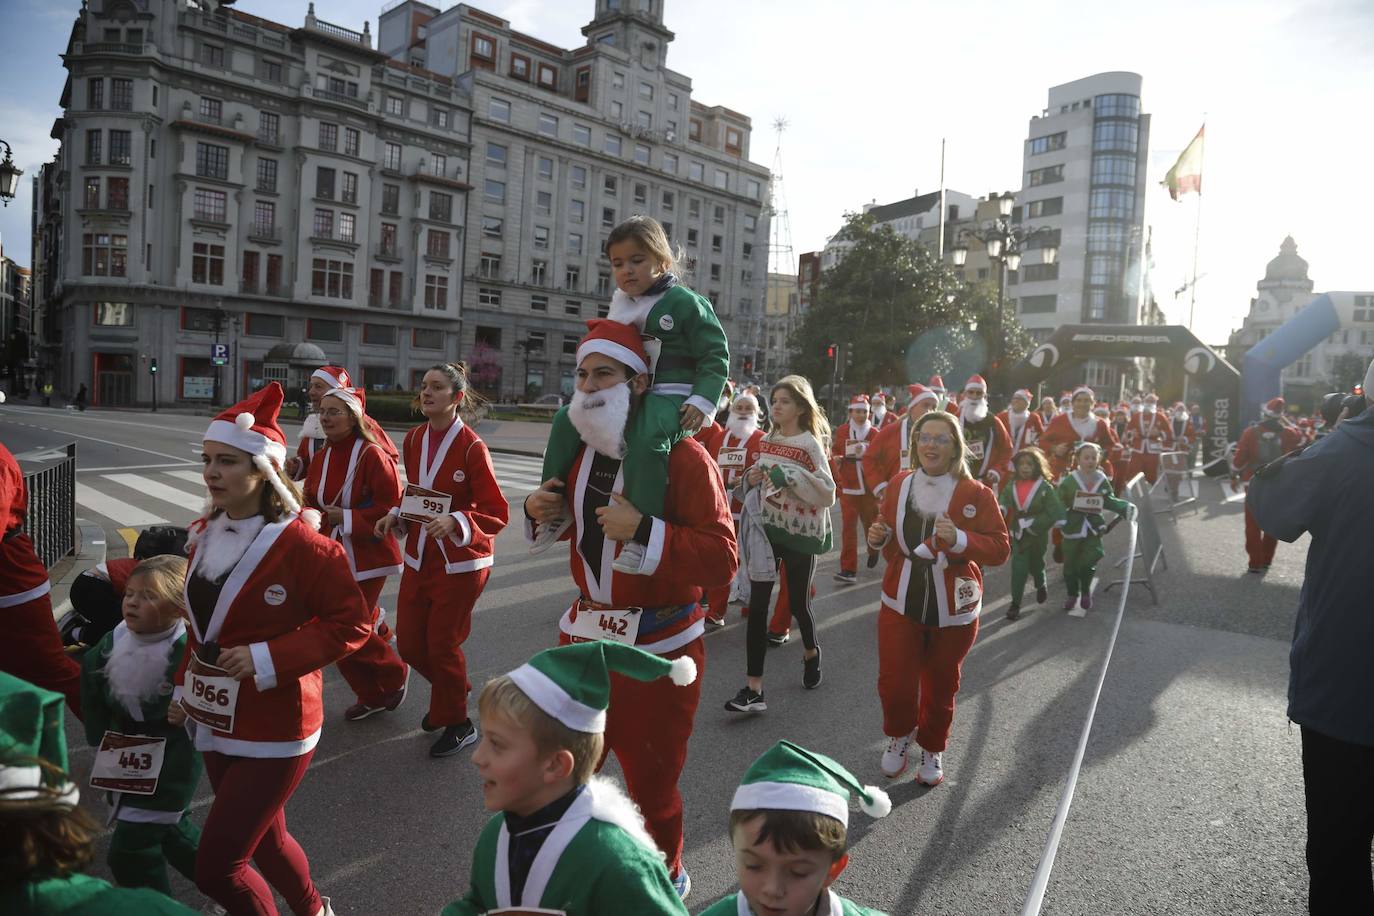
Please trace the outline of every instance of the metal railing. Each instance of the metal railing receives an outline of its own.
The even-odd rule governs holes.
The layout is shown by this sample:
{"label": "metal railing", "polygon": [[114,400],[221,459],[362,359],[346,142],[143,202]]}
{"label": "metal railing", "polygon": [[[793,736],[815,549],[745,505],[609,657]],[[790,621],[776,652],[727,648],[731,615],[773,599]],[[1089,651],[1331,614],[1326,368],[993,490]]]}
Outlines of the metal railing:
{"label": "metal railing", "polygon": [[28,510],[23,528],[33,542],[36,553],[47,568],[51,568],[61,559],[74,553],[77,548],[75,478],[76,470],[76,443],[65,445],[66,457],[54,465],[24,476],[28,497]]}

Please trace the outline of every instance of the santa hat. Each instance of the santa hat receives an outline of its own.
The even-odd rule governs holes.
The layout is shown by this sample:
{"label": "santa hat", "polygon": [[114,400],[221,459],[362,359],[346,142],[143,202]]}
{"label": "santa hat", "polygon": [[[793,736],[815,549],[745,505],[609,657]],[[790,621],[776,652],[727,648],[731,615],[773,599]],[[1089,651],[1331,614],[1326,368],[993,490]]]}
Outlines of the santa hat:
{"label": "santa hat", "polygon": [[1152,403],[1158,403],[1159,399],[1158,394],[1151,392],[1144,396],[1144,401]]}
{"label": "santa hat", "polygon": [[867,396],[861,393],[854,395],[848,405],[848,410],[859,410],[857,409],[868,410],[870,407],[870,402]]}
{"label": "santa hat", "polygon": [[846,768],[831,758],[805,749],[785,739],[776,743],[752,764],[734,794],[731,804],[731,811],[782,810],[805,811],[832,817],[847,827],[851,793],[858,795],[861,809],[872,817],[885,817],[891,810],[891,801],[886,792],[876,786],[864,785]]}
{"label": "santa hat", "polygon": [[588,331],[579,344],[576,353],[576,360],[579,365],[589,354],[597,353],[610,357],[629,367],[633,375],[648,373],[648,359],[641,333],[633,326],[609,319],[593,319],[587,321]]}
{"label": "santa hat", "polygon": [[943,394],[946,390],[945,385],[940,375],[936,374],[931,376],[927,384],[927,387],[938,394]]}
{"label": "santa hat", "polygon": [[933,390],[923,385],[917,383],[909,386],[909,396],[908,407],[923,400],[929,400],[933,402],[938,402],[939,398],[938,394]]}
{"label": "santa hat", "polygon": [[1109,415],[1110,410],[1109,405],[1104,402],[1098,402],[1093,409],[1093,413],[1099,416],[1105,417]]}
{"label": "santa hat", "polygon": [[311,378],[319,378],[328,384],[331,389],[338,388],[347,388],[351,386],[351,380],[349,374],[343,367],[329,365],[318,368],[312,373]]}
{"label": "santa hat", "polygon": [[754,395],[748,391],[743,391],[732,400],[732,405],[749,404],[756,413],[758,409],[758,402]]}
{"label": "santa hat", "polygon": [[340,387],[332,389],[325,393],[324,397],[333,397],[343,402],[353,415],[360,420],[366,414],[365,401],[365,390],[361,388]]}
{"label": "santa hat", "polygon": [[[46,801],[75,808],[79,799],[79,789],[65,777],[68,764],[63,712],[63,695],[33,685],[21,679],[0,671],[0,788],[6,801]],[[57,775],[40,767],[34,760],[43,760],[63,772]]]}
{"label": "santa hat", "polygon": [[1071,400],[1076,399],[1081,394],[1086,394],[1095,401],[1095,393],[1088,385],[1081,385],[1074,389],[1070,397]]}
{"label": "santa hat", "polygon": [[968,379],[963,388],[964,391],[975,389],[986,392],[987,386],[986,382],[981,375],[975,374]]}
{"label": "santa hat", "polygon": [[1029,390],[1023,388],[1017,390],[1012,394],[1011,399],[1013,401],[1019,398],[1025,400],[1028,406],[1033,400],[1033,398]]}
{"label": "santa hat", "polygon": [[669,660],[628,645],[604,640],[596,640],[544,650],[510,673],[509,677],[532,702],[547,714],[572,730],[587,733],[604,733],[611,690],[610,676],[612,672],[645,682],[668,676],[676,686],[688,686],[697,679],[696,663],[689,656]]}
{"label": "santa hat", "polygon": [[1071,392],[1062,392],[1059,401],[1061,405],[1066,404],[1070,402],[1072,398]]}
{"label": "santa hat", "polygon": [[279,383],[272,381],[267,386],[220,413],[211,423],[202,440],[219,442],[239,449],[250,454],[253,463],[266,477],[289,512],[295,513],[301,509],[299,503],[282,481],[278,472],[285,462],[287,451],[284,436],[276,421],[283,399],[283,392]]}
{"label": "santa hat", "polygon": [[1286,401],[1281,397],[1275,397],[1267,402],[1262,409],[1263,415],[1267,417],[1279,417],[1283,415],[1286,407]]}

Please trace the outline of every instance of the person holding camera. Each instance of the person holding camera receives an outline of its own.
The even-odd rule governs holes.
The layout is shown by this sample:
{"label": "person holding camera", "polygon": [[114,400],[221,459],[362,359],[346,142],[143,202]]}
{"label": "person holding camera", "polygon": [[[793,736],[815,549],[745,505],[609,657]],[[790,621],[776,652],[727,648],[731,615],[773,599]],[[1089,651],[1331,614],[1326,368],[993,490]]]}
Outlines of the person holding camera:
{"label": "person holding camera", "polygon": [[[1369,697],[1374,695],[1374,668],[1369,663],[1370,646],[1374,644],[1374,614],[1370,613],[1370,595],[1374,593],[1374,570],[1364,532],[1374,514],[1374,490],[1368,483],[1374,468],[1374,411],[1363,410],[1356,418],[1342,420],[1332,433],[1302,451],[1259,468],[1250,481],[1246,508],[1263,530],[1289,543],[1308,532],[1311,536],[1291,649],[1287,717],[1300,726],[1307,819],[1306,857],[1310,878],[1309,905],[1312,916],[1340,913],[1374,912],[1374,890],[1370,854],[1374,830],[1374,719],[1369,710]],[[1374,384],[1374,362],[1363,381],[1367,393]]]}

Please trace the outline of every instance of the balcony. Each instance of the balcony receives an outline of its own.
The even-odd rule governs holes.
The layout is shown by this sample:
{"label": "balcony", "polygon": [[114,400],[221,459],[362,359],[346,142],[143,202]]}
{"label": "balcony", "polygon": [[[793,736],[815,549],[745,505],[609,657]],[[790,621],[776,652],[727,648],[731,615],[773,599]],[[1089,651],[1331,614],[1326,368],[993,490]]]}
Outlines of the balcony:
{"label": "balcony", "polygon": [[248,237],[256,240],[279,241],[281,238],[281,228],[273,224],[253,223],[249,228]]}
{"label": "balcony", "polygon": [[283,283],[261,283],[253,281],[243,280],[240,284],[240,293],[246,295],[253,295],[277,298],[290,298],[290,288]]}
{"label": "balcony", "polygon": [[147,45],[143,43],[106,42],[84,42],[80,47],[76,49],[77,53],[101,54],[142,55]]}
{"label": "balcony", "polygon": [[256,134],[256,138],[260,143],[271,146],[278,147],[282,146],[280,130],[271,130],[259,129]]}
{"label": "balcony", "polygon": [[345,104],[365,111],[369,110],[369,104],[367,98],[361,98],[346,93],[342,93],[316,87],[311,89],[311,95],[315,98]]}
{"label": "balcony", "polygon": [[407,310],[409,307],[402,297],[393,297],[389,295],[375,292],[370,292],[368,296],[368,306],[372,308],[390,310]]}
{"label": "balcony", "polygon": [[398,245],[392,244],[390,245],[383,244],[376,246],[374,252],[374,257],[378,260],[396,262],[400,262],[405,258]]}

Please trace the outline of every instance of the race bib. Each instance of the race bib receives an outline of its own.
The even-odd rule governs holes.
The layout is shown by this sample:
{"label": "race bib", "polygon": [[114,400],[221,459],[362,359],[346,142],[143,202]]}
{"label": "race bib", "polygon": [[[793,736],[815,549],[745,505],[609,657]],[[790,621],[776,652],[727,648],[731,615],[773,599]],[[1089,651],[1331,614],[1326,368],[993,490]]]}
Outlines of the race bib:
{"label": "race bib", "polygon": [[484,916],[567,916],[567,910],[555,909],[519,906],[521,907],[504,907],[485,911]]}
{"label": "race bib", "polygon": [[976,461],[982,461],[984,457],[984,443],[981,439],[974,441],[969,441],[967,444],[968,453],[971,458]]}
{"label": "race bib", "polygon": [[1073,511],[1088,514],[1100,514],[1103,510],[1104,498],[1101,494],[1080,492],[1075,494],[1072,506]]}
{"label": "race bib", "polygon": [[232,733],[240,683],[232,678],[224,669],[208,664],[193,656],[187,671],[187,678],[181,702],[189,718],[217,730]]}
{"label": "race bib", "polygon": [[956,577],[954,584],[955,606],[955,614],[962,613],[975,609],[980,605],[982,592],[980,583],[976,580],[971,578]]}
{"label": "race bib", "polygon": [[400,509],[400,518],[424,524],[437,516],[449,514],[451,510],[452,496],[411,483],[407,485],[403,493]]}
{"label": "race bib", "polygon": [[905,449],[900,451],[900,469],[904,471],[911,470],[910,450]]}
{"label": "race bib", "polygon": [[571,623],[571,635],[586,640],[606,640],[634,646],[637,638],[641,614],[639,610],[601,610],[579,607],[576,617]]}
{"label": "race bib", "polygon": [[93,788],[139,795],[152,795],[156,792],[159,776],[164,760],[166,739],[134,735],[126,735],[111,731],[106,731],[97,750],[89,782]]}
{"label": "race bib", "polygon": [[722,470],[741,469],[745,466],[746,458],[746,449],[741,447],[735,448],[722,448],[718,454],[718,465]]}
{"label": "race bib", "polygon": [[846,441],[845,448],[845,457],[857,459],[862,457],[867,445],[866,441]]}

